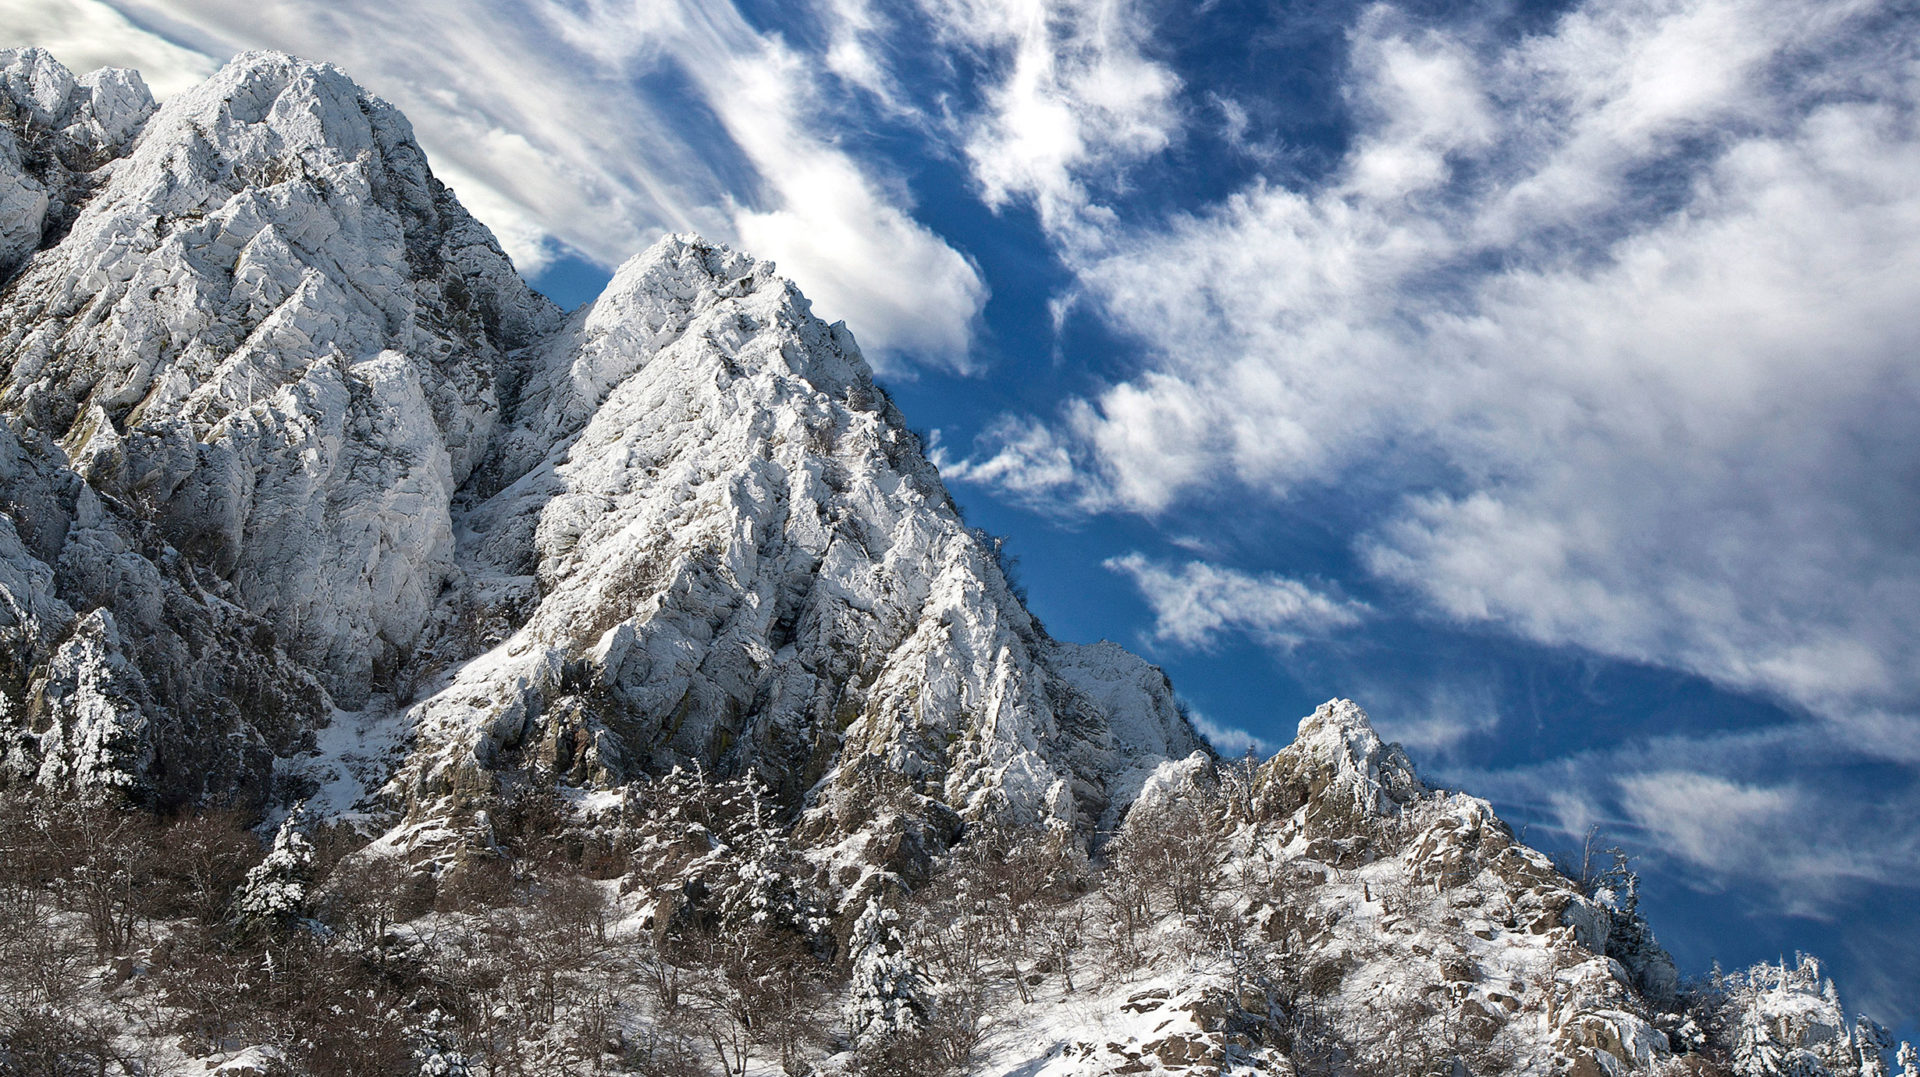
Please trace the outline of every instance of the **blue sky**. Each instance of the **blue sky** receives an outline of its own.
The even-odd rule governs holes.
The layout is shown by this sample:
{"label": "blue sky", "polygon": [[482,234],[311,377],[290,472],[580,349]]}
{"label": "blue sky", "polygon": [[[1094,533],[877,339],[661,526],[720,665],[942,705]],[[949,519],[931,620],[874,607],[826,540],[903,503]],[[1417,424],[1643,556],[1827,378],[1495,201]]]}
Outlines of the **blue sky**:
{"label": "blue sky", "polygon": [[1299,716],[1334,694],[1357,698],[1433,779],[1488,796],[1534,845],[1565,849],[1591,826],[1642,856],[1655,929],[1690,973],[1812,949],[1827,958],[1853,1001],[1909,1028],[1920,1005],[1920,386],[1920,18],[1910,4],[1864,0],[1593,0],[1559,3],[1163,3],[1121,0],[569,0],[565,2],[0,0],[0,27],[80,68],[137,65],[164,95],[243,48],[275,47],[336,63],[409,114],[437,169],[542,287],[568,305],[590,298],[611,267],[667,230],[695,230],[777,261],[828,317],[848,321],[976,524],[1009,537],[1035,610],[1060,637],[1119,639],[1159,662],[1224,743],[1283,744]]}

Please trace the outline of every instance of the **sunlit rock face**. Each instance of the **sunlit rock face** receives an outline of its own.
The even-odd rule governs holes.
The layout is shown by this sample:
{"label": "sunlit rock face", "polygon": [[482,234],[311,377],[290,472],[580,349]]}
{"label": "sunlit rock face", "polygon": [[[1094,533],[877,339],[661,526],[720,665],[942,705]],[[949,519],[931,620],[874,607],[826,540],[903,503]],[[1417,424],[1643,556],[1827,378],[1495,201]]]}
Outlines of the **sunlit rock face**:
{"label": "sunlit rock face", "polygon": [[5,111],[4,124],[0,124],[0,274],[9,274],[49,239],[58,239],[90,192],[99,169],[118,156],[154,110],[154,101],[137,72],[106,68],[78,79],[42,49],[0,50],[0,109]]}
{"label": "sunlit rock face", "polygon": [[[463,870],[506,861],[493,816],[530,789],[552,810],[538,839],[605,854],[577,893],[608,901],[604,943],[651,946],[676,916],[761,931],[774,891],[824,962],[865,918],[873,961],[938,963],[964,951],[1005,977],[962,1028],[999,1030],[966,1071],[1065,1075],[1162,1072],[1603,1075],[1692,1073],[1877,1075],[1884,1030],[1847,1020],[1816,961],[1684,984],[1637,909],[1637,879],[1623,864],[1576,882],[1514,836],[1483,799],[1427,786],[1351,700],[1321,705],[1269,761],[1224,764],[1193,730],[1160,671],[1115,645],[1053,640],[1010,587],[993,538],[968,527],[844,326],[824,324],[772,265],[689,236],[669,236],[622,266],[601,298],[569,315],[528,289],[493,239],[432,175],[403,118],[331,67],[267,53],[242,55],[207,83],[156,108],[137,75],[109,69],[76,79],[43,51],[0,55],[0,783],[160,807],[234,805],[284,822],[268,864],[290,865],[298,826],[350,822],[417,894],[460,897]],[[885,901],[924,915],[931,930],[880,944]]]}
{"label": "sunlit rock face", "polygon": [[614,784],[676,762],[759,772],[826,837],[871,823],[873,782],[927,811],[1097,825],[1161,759],[1202,747],[1158,671],[1114,646],[1052,641],[1011,593],[989,538],[968,529],[844,327],[824,325],[772,266],[692,237],[670,237],[627,263],[598,301],[567,316],[527,288],[487,231],[434,178],[403,117],[331,67],[266,52],[241,56],[205,84],[155,109],[136,75],[110,71],[75,79],[42,52],[4,52],[11,143],[0,143],[0,197],[8,206],[0,377],[14,534],[0,537],[21,659],[9,679],[9,769],[47,781],[99,781],[148,797],[266,799],[275,760],[299,756],[336,710],[406,725],[414,739],[387,802],[421,818],[462,811],[499,768],[533,766],[570,784]]}
{"label": "sunlit rock face", "polygon": [[[364,704],[377,667],[401,661],[452,569],[451,497],[484,450],[498,411],[495,388],[506,351],[556,323],[559,313],[523,285],[489,234],[433,179],[404,119],[331,67],[253,53],[151,114],[117,159],[101,162],[80,186],[90,191],[68,230],[11,281],[0,317],[0,348],[8,357],[0,403],[19,424],[53,441],[90,486],[150,521],[165,541],[232,587],[232,601],[273,624],[289,654],[314,671],[344,707]],[[45,137],[66,140],[78,121]]]}
{"label": "sunlit rock face", "polygon": [[1159,759],[1198,747],[1160,673],[1114,646],[1079,647],[1050,640],[1011,593],[986,538],[967,528],[845,329],[814,319],[804,298],[769,265],[689,237],[670,237],[622,267],[604,295],[523,357],[493,452],[458,519],[463,590],[481,621],[517,627],[413,710],[438,754],[418,760],[413,795],[430,798],[458,788],[458,769],[532,751],[577,780],[617,781],[642,769],[693,759],[728,769],[755,766],[797,800],[818,785],[820,805],[834,810],[832,791],[867,770],[886,774],[959,811],[1094,822]]}

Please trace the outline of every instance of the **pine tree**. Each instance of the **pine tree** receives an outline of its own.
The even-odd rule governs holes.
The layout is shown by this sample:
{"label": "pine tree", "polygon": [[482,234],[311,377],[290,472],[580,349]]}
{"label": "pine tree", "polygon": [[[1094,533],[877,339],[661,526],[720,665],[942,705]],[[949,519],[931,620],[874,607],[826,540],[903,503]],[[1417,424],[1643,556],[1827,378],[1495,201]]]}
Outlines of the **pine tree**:
{"label": "pine tree", "polygon": [[1679,987],[1678,974],[1670,956],[1659,945],[1649,925],[1639,911],[1639,875],[1631,868],[1629,855],[1617,847],[1609,850],[1613,865],[1598,876],[1591,897],[1611,913],[1611,926],[1605,946],[1606,955],[1620,961],[1632,975],[1636,985],[1651,998],[1661,1001],[1671,1000]]}
{"label": "pine tree", "polygon": [[297,808],[282,824],[266,857],[249,871],[240,891],[236,906],[242,925],[249,929],[261,928],[282,929],[305,912],[309,896],[314,851],[311,843],[297,828],[300,813]]}
{"label": "pine tree", "polygon": [[1855,1041],[1857,1046],[1860,1077],[1889,1077],[1883,1052],[1892,1045],[1890,1034],[1886,1028],[1865,1015],[1860,1015],[1856,1021]]}
{"label": "pine tree", "polygon": [[925,1026],[926,1009],[924,984],[904,952],[896,912],[871,899],[854,926],[848,945],[853,969],[845,1015],[854,1046],[860,1052],[876,1051],[917,1032]]}
{"label": "pine tree", "polygon": [[1901,1077],[1920,1077],[1920,1052],[1916,1052],[1911,1043],[1903,1041],[1900,1046],[1896,1059],[1901,1067]]}
{"label": "pine tree", "polygon": [[1763,1016],[1750,1009],[1743,1017],[1733,1056],[1734,1068],[1739,1077],[1778,1077],[1782,1072],[1784,1054],[1774,1039],[1771,1029]]}

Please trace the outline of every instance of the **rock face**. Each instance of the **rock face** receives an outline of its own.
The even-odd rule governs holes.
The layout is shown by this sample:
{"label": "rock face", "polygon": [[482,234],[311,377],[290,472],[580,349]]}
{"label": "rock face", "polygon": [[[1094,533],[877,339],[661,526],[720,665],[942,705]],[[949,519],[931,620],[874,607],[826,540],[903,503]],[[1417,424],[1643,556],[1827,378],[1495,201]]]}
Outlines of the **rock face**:
{"label": "rock face", "polygon": [[[771,265],[688,236],[670,236],[622,266],[600,299],[568,315],[527,289],[493,239],[432,175],[403,118],[331,67],[267,53],[242,55],[206,84],[156,108],[137,75],[111,69],[76,79],[43,51],[0,52],[0,785],[109,792],[135,804],[275,807],[304,798],[314,818],[352,816],[385,833],[358,855],[458,864],[461,850],[501,855],[490,809],[517,803],[503,789],[564,789],[571,804],[543,837],[601,843],[626,924],[660,932],[734,906],[759,930],[781,901],[824,953],[833,917],[918,883],[925,919],[889,961],[967,959],[940,997],[984,1006],[989,965],[1007,973],[992,1071],[1054,1074],[1224,1072],[1384,1074],[1714,1072],[1700,1049],[1788,1059],[1799,1073],[1870,1074],[1882,1033],[1848,1029],[1817,965],[1755,969],[1690,1002],[1643,919],[1624,863],[1590,887],[1573,884],[1474,798],[1428,788],[1351,701],[1333,700],[1302,721],[1294,743],[1257,768],[1220,766],[1156,669],[1111,643],[1080,646],[1051,639],[1009,587],[993,539],[967,526],[844,326],[824,324]],[[1114,975],[1082,996],[1072,970],[1102,946]],[[1086,856],[1095,831],[1117,836],[1098,872]],[[961,1006],[960,1039],[978,1048],[979,1009]],[[935,860],[968,822],[991,824]],[[1028,989],[1059,980],[1057,1007]],[[270,863],[297,844],[289,821]],[[728,822],[716,804],[752,805]]]}
{"label": "rock face", "polygon": [[0,51],[0,108],[6,113],[0,127],[0,276],[12,273],[26,257],[62,235],[89,192],[95,171],[121,154],[128,141],[154,111],[154,101],[137,72],[107,68],[77,79],[42,49]]}
{"label": "rock face", "polygon": [[[1618,956],[1625,940],[1644,967],[1671,963],[1626,899],[1603,884],[1590,897],[1542,854],[1520,843],[1484,800],[1424,785],[1399,747],[1383,743],[1361,707],[1334,699],[1301,721],[1294,741],[1260,766],[1233,770],[1202,757],[1166,763],[1149,779],[1121,829],[1119,843],[1154,848],[1166,833],[1206,833],[1210,852],[1184,863],[1186,876],[1220,872],[1230,918],[1241,918],[1254,938],[1237,943],[1229,977],[1218,967],[1162,975],[1160,990],[1135,995],[1102,1018],[1105,1037],[1074,1043],[1035,1071],[1053,1076],[1150,1071],[1149,1057],[1174,1070],[1206,1059],[1234,1073],[1685,1073],[1687,1019],[1666,995],[1647,990],[1645,976]],[[1262,989],[1248,990],[1249,968],[1268,969]],[[1843,1022],[1826,1035],[1851,1047]],[[1324,1061],[1341,1055],[1349,1069]],[[1626,880],[1602,880],[1630,891]]]}
{"label": "rock face", "polygon": [[528,753],[577,781],[617,782],[641,769],[697,759],[734,771],[752,765],[795,799],[829,773],[842,783],[870,769],[896,777],[959,810],[1094,821],[1158,760],[1198,747],[1160,674],[1113,646],[1079,647],[1050,640],[1011,594],[987,540],[967,528],[845,329],[813,319],[804,298],[766,264],[686,237],[670,237],[621,268],[605,294],[527,356],[473,502],[460,510],[462,601],[478,600],[480,621],[518,626],[412,710],[435,754],[416,762],[414,796],[432,798],[458,789],[460,768]]}
{"label": "rock face", "polygon": [[1202,748],[1160,672],[1110,644],[1082,647],[1050,639],[1011,593],[988,538],[967,528],[844,327],[824,325],[772,266],[690,237],[670,237],[622,267],[601,299],[567,317],[524,285],[488,232],[433,177],[403,118],[331,67],[264,53],[240,56],[206,84],[155,109],[136,75],[108,70],[76,80],[43,52],[1,52],[9,108],[0,155],[0,197],[9,209],[0,272],[12,272],[0,304],[0,488],[10,519],[0,554],[15,660],[6,678],[7,769],[42,781],[110,783],[142,798],[266,800],[276,760],[299,755],[336,710],[413,729],[415,750],[389,791],[417,819],[463,812],[499,769],[533,766],[574,785],[612,784],[679,762],[761,774],[828,831],[859,825],[866,785],[897,787],[929,810],[1097,824],[1157,762]]}

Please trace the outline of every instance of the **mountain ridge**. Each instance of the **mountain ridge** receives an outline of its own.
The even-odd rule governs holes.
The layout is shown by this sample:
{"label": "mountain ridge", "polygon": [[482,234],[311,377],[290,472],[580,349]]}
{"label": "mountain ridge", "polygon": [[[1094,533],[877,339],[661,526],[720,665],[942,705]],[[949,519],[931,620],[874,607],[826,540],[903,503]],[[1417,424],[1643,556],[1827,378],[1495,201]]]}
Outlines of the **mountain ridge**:
{"label": "mountain ridge", "polygon": [[[275,632],[270,650],[307,669],[344,711],[391,706],[425,743],[484,773],[499,750],[543,739],[559,772],[617,780],[642,759],[742,768],[761,756],[789,802],[804,798],[848,737],[893,773],[931,783],[947,808],[1099,822],[1144,760],[1201,747],[1161,677],[1117,649],[1081,649],[1049,639],[1010,591],[984,539],[968,529],[844,327],[824,325],[773,267],[689,236],[669,237],[623,266],[601,298],[566,316],[521,283],[495,242],[432,176],[402,117],[331,67],[255,52],[146,115],[118,155],[96,166],[72,224],[7,282],[0,401],[26,430],[60,449],[111,518],[151,516],[151,538]],[[552,688],[587,676],[614,714],[584,715],[572,690],[567,730],[539,729]],[[460,785],[424,759],[407,770],[412,807]],[[43,52],[14,57],[15,83],[66,85]],[[482,649],[468,628],[504,617],[510,636]],[[437,701],[398,700],[465,663]],[[118,621],[153,619],[128,594]],[[1117,741],[1105,727],[1123,712],[1130,736]],[[317,730],[328,718],[312,707],[297,723]]]}
{"label": "mountain ridge", "polygon": [[[582,1072],[638,1057],[627,1035],[684,1046],[707,1035],[729,1074],[772,1047],[787,1072],[1249,1072],[1359,1074],[1884,1073],[1871,1022],[1850,1028],[1817,964],[1687,985],[1639,915],[1628,866],[1575,882],[1513,836],[1484,800],[1427,787],[1351,701],[1324,704],[1269,761],[1223,762],[1185,716],[1164,673],[1115,644],[1053,640],[1008,583],[995,540],[968,526],[844,324],[825,324],[772,265],[691,236],[669,236],[624,264],[597,300],[565,313],[527,287],[491,235],[432,174],[403,117],[334,68],[275,53],[244,53],[199,87],[157,106],[130,72],[74,77],[43,51],[0,50],[0,504],[0,783],[79,812],[98,794],[160,812],[229,807],[278,827],[272,850],[229,884],[213,954],[267,955],[262,990],[281,983],[272,954],[339,946],[374,977],[357,989],[422,1017],[390,1016],[420,1072],[495,1071],[539,1044]],[[489,996],[428,935],[484,949],[584,907],[600,942],[524,985]],[[666,984],[586,1047],[556,1043],[551,1030],[600,1006],[552,985],[604,973]],[[312,1030],[214,1037],[206,1057],[277,1043],[259,1072],[325,1072]],[[760,1017],[834,993],[849,993],[841,1040]],[[692,1018],[679,1005],[680,974],[730,992]],[[477,991],[521,1023],[503,1041],[491,1015],[462,1008]],[[322,879],[309,833],[344,845]],[[468,939],[477,911],[522,920]]]}

